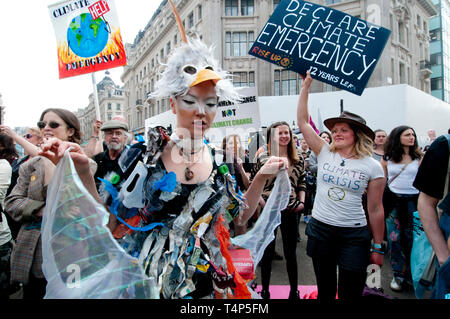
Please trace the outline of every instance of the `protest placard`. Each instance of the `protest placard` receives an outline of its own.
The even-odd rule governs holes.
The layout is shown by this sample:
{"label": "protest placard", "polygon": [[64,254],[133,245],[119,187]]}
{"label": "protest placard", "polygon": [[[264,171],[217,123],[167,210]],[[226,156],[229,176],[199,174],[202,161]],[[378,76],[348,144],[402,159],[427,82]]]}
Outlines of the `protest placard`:
{"label": "protest placard", "polygon": [[57,43],[59,78],[65,78],[90,73],[126,65],[126,56],[119,25],[114,0],[102,0],[98,1],[88,0],[69,0],[56,3],[48,7],[50,17],[54,27]]}
{"label": "protest placard", "polygon": [[212,143],[220,143],[223,138],[228,135],[235,134],[240,135],[244,145],[250,133],[258,131],[261,125],[258,99],[258,95],[256,87],[245,87],[237,89],[241,97],[241,101],[237,104],[227,101],[219,101],[215,119],[210,129],[207,134]]}
{"label": "protest placard", "polygon": [[304,75],[309,69],[312,77],[358,95],[362,94],[379,59],[390,35],[390,30],[381,27],[334,9],[304,1],[294,0],[282,0],[260,33],[250,50],[249,54],[282,67]]}

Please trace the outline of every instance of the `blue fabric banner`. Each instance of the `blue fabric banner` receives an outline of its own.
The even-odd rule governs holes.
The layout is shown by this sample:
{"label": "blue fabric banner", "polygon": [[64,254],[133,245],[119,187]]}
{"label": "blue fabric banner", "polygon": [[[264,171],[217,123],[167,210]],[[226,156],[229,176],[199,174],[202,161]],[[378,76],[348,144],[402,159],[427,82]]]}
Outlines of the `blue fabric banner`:
{"label": "blue fabric banner", "polygon": [[379,59],[387,42],[391,31],[384,28],[333,9],[304,1],[294,0],[282,0],[260,33],[250,50],[249,54],[298,73],[305,75],[308,68],[313,78],[358,95],[362,94]]}

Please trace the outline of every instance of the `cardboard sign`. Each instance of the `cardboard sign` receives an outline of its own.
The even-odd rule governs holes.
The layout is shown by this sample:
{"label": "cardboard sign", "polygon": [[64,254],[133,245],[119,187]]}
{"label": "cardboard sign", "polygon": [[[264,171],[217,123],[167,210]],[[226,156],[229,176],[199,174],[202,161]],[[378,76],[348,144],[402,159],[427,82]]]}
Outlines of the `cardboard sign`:
{"label": "cardboard sign", "polygon": [[362,94],[389,38],[390,30],[378,26],[336,10],[304,1],[294,0],[282,0],[260,33],[249,52],[249,54],[303,75],[309,69],[313,78],[330,84],[358,95]]}
{"label": "cardboard sign", "polygon": [[101,0],[97,2],[90,0],[68,0],[48,6],[50,17],[53,23],[57,41],[58,62],[59,74],[60,79],[99,71],[126,65],[126,56],[115,8],[114,0]]}
{"label": "cardboard sign", "polygon": [[237,134],[241,136],[242,142],[246,141],[250,133],[258,130],[261,124],[257,88],[255,87],[245,87],[237,89],[242,98],[241,102],[237,104],[230,103],[229,101],[219,101],[215,118],[210,130],[209,130],[207,134],[211,141],[217,143],[221,142],[223,137],[233,134]]}

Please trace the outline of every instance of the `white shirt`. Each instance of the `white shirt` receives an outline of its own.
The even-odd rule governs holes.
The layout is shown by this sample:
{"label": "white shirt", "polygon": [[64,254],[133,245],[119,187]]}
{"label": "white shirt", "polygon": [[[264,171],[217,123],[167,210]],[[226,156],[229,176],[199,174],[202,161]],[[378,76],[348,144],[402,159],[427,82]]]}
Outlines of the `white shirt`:
{"label": "white shirt", "polygon": [[[0,203],[4,209],[4,202],[7,190],[10,184],[12,171],[11,167],[8,161],[4,159],[0,159]],[[0,222],[0,246],[8,242],[12,239],[11,233],[5,216],[2,212],[2,222]]]}
{"label": "white shirt", "polygon": [[331,152],[328,144],[324,144],[317,158],[318,162],[317,187],[317,191],[312,213],[312,217],[324,223],[335,226],[344,227],[359,227],[367,225],[367,221],[362,204],[362,196],[368,185],[369,181],[379,178],[384,178],[384,172],[380,163],[371,157],[367,156],[359,159],[345,159],[345,166],[340,166],[344,159],[337,153]]}
{"label": "white shirt", "polygon": [[389,184],[389,189],[393,192],[397,194],[406,194],[410,195],[413,194],[417,194],[420,192],[413,185],[413,183],[417,174],[419,166],[419,161],[416,159],[407,165],[405,169],[400,173],[401,169],[406,165],[403,163],[395,163],[389,160],[387,163],[388,181],[392,179],[397,176],[393,182]]}

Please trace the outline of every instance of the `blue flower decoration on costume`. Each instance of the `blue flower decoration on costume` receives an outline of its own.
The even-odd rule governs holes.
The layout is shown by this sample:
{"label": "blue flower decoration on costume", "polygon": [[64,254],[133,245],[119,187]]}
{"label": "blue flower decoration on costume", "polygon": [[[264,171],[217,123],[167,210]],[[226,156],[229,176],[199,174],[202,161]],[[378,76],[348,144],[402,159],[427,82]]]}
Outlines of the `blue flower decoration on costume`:
{"label": "blue flower decoration on costume", "polygon": [[177,184],[176,178],[176,174],[173,172],[168,172],[170,173],[166,174],[159,180],[154,183],[153,187],[155,190],[159,190],[170,193],[173,192]]}

